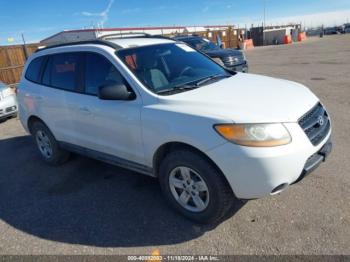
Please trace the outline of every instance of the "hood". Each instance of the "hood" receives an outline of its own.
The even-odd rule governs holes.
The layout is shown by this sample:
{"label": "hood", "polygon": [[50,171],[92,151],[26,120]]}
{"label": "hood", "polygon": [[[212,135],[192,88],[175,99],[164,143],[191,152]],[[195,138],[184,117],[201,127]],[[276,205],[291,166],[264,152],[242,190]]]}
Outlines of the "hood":
{"label": "hood", "polygon": [[203,51],[209,56],[212,57],[218,57],[222,58],[230,56],[238,57],[242,57],[243,55],[241,51],[234,49],[225,49],[217,48],[219,49]]}
{"label": "hood", "polygon": [[295,122],[318,102],[318,98],[307,88],[300,84],[286,80],[282,80],[264,76],[249,74],[238,73],[229,78],[189,91],[169,96],[165,96],[161,98],[166,104],[177,107],[177,110],[211,116],[230,120],[237,123],[265,123],[288,122]]}

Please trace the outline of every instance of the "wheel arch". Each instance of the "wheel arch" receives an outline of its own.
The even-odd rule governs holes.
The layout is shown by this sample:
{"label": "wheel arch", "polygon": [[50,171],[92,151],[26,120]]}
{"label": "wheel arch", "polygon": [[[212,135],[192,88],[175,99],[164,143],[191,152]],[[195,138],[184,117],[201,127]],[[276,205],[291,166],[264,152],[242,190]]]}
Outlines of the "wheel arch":
{"label": "wheel arch", "polygon": [[153,171],[155,176],[158,177],[160,163],[168,154],[176,150],[189,150],[195,153],[200,155],[213,165],[213,167],[217,169],[217,171],[221,173],[227,182],[228,184],[228,182],[225,176],[222,171],[212,159],[206,154],[201,150],[193,146],[186,143],[180,142],[167,142],[159,147],[156,151],[153,156]]}
{"label": "wheel arch", "polygon": [[33,124],[36,122],[40,122],[46,126],[48,129],[48,127],[42,119],[35,115],[32,115],[28,118],[27,123],[28,130],[30,133],[31,135],[32,133]]}

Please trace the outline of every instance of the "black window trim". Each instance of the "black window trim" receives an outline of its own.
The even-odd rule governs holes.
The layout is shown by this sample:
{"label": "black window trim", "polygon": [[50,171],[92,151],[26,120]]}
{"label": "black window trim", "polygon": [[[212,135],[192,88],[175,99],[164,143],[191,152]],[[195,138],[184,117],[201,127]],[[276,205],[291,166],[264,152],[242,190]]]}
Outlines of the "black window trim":
{"label": "black window trim", "polygon": [[46,56],[42,56],[44,60],[43,61],[40,72],[39,76],[39,80],[38,84],[42,85],[43,76],[49,60],[49,57],[45,55]]}

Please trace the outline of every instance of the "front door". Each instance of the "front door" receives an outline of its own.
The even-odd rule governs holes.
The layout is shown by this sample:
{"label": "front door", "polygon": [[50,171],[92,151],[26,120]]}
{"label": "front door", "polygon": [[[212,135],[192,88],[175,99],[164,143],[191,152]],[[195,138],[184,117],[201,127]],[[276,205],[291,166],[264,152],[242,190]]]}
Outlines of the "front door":
{"label": "front door", "polygon": [[144,162],[143,146],[141,137],[140,114],[142,103],[141,97],[137,97],[133,100],[128,101],[106,100],[102,100],[98,98],[98,88],[107,82],[122,83],[126,83],[126,81],[122,76],[117,69],[107,58],[100,54],[87,52],[84,59],[85,63],[83,76],[84,93],[79,98],[77,102],[77,112],[75,121],[75,127],[79,135],[78,145],[90,149],[106,154],[115,156],[123,160],[128,160],[133,162],[142,163]]}

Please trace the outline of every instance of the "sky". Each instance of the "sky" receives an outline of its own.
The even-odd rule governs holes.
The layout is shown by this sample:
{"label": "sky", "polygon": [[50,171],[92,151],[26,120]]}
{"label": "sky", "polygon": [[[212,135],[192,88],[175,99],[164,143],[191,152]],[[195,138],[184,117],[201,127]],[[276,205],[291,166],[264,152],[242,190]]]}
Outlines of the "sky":
{"label": "sky", "polygon": [[323,24],[329,26],[350,22],[350,0],[228,0],[68,0],[0,0],[0,45],[7,45],[10,37],[11,44],[21,43],[21,34],[24,34],[26,42],[37,42],[47,37],[63,30],[97,27],[127,27],[150,26],[197,25],[231,24],[242,26],[262,23],[264,15],[264,1],[266,5],[266,24],[279,24],[291,22],[301,22],[309,27]]}

